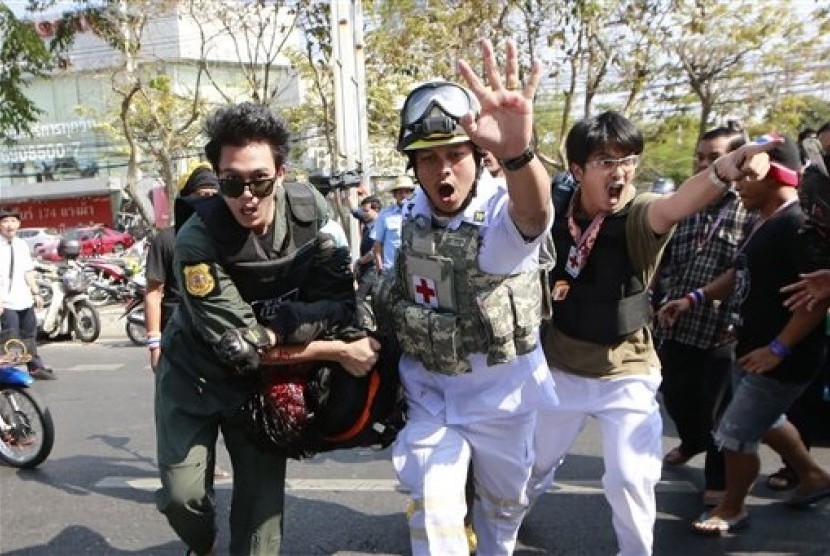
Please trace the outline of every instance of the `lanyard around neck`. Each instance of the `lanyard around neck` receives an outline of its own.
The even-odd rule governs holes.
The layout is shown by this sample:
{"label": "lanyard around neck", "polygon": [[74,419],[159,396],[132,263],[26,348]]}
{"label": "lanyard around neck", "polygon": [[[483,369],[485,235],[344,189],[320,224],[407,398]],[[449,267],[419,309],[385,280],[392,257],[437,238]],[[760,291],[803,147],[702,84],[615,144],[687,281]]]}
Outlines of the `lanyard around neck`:
{"label": "lanyard around neck", "polygon": [[599,212],[593,219],[585,231],[583,232],[573,216],[575,202],[568,208],[567,219],[568,229],[575,245],[571,247],[566,265],[566,270],[573,278],[577,278],[584,267],[593,248],[599,232],[604,221],[608,214],[607,212]]}

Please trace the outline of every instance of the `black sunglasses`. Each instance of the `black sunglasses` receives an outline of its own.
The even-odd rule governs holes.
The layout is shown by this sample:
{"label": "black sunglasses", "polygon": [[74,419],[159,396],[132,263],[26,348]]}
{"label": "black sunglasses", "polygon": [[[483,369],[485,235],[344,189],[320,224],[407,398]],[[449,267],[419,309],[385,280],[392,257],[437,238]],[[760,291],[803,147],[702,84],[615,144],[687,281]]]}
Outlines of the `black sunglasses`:
{"label": "black sunglasses", "polygon": [[243,194],[246,187],[248,187],[252,195],[258,198],[264,198],[272,194],[277,178],[275,175],[274,177],[257,179],[248,181],[244,181],[237,178],[219,178],[219,192],[224,196],[232,198],[238,198]]}

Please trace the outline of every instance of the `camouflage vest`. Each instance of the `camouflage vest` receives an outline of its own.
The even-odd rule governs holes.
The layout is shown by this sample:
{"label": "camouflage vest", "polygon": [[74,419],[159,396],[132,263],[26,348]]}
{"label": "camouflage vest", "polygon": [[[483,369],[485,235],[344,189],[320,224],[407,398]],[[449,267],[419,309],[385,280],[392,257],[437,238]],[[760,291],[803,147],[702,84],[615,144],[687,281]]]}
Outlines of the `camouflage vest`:
{"label": "camouflage vest", "polygon": [[431,371],[448,375],[456,375],[470,372],[469,353],[486,353],[488,365],[502,364],[533,350],[536,345],[536,329],[541,319],[542,286],[539,271],[533,270],[514,275],[488,274],[478,269],[479,227],[465,222],[456,231],[433,227],[427,218],[404,219],[401,245],[394,271],[384,276],[374,296],[375,310],[384,313],[390,330],[394,332],[403,351],[419,360]]}

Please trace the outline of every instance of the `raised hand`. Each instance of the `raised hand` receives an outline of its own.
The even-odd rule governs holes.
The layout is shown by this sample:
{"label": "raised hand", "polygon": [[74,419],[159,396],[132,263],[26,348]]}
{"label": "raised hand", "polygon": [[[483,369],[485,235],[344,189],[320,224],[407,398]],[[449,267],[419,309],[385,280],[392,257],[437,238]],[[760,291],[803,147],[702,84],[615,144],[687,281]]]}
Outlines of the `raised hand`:
{"label": "raised hand", "polygon": [[822,269],[809,273],[800,275],[801,280],[782,288],[780,292],[792,294],[785,300],[784,305],[792,311],[794,311],[803,307],[810,311],[816,306],[816,304],[830,298],[830,269]]}
{"label": "raised hand", "polygon": [[718,176],[727,181],[738,181],[747,177],[762,179],[766,176],[770,168],[770,160],[767,152],[773,149],[785,141],[781,138],[777,138],[763,143],[750,142],[726,155],[719,157],[714,163],[714,167]]}
{"label": "raised hand", "polygon": [[537,61],[531,69],[529,80],[523,85],[519,79],[518,62],[518,51],[514,41],[509,40],[505,48],[506,60],[504,70],[504,81],[497,63],[491,42],[485,39],[481,43],[486,85],[465,60],[459,60],[457,68],[472,93],[477,97],[480,108],[479,114],[470,113],[460,119],[460,123],[473,142],[502,160],[515,158],[521,155],[530,144],[533,130],[533,100],[541,78],[541,66]]}

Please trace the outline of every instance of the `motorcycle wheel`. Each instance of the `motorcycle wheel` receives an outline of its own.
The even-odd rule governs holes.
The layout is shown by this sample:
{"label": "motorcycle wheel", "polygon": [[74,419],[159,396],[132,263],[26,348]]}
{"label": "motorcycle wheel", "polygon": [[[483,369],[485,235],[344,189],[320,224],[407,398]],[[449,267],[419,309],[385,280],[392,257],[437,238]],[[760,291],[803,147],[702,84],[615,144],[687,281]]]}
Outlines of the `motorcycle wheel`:
{"label": "motorcycle wheel", "polygon": [[146,326],[134,322],[130,322],[130,314],[125,317],[127,320],[125,324],[125,330],[128,337],[133,343],[139,346],[146,346],[147,340]]}
{"label": "motorcycle wheel", "polygon": [[74,316],[71,323],[75,338],[83,342],[89,343],[93,342],[99,337],[101,330],[100,316],[97,310],[92,304],[87,301],[81,301],[77,303]]}
{"label": "motorcycle wheel", "polygon": [[51,452],[54,442],[54,424],[49,410],[40,397],[33,390],[7,386],[0,388],[0,414],[3,420],[9,427],[5,430],[0,431],[0,460],[11,466],[18,468],[34,468],[45,460]]}

